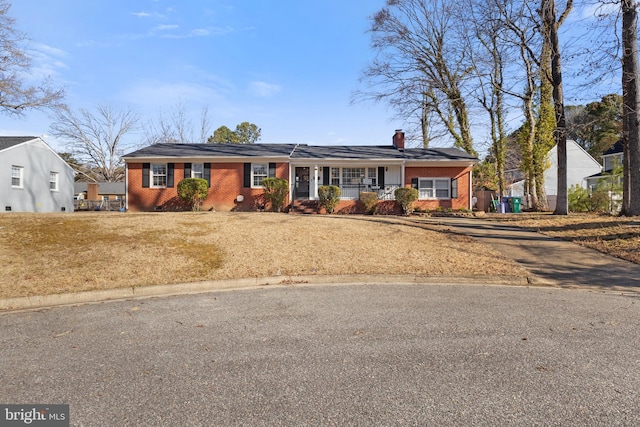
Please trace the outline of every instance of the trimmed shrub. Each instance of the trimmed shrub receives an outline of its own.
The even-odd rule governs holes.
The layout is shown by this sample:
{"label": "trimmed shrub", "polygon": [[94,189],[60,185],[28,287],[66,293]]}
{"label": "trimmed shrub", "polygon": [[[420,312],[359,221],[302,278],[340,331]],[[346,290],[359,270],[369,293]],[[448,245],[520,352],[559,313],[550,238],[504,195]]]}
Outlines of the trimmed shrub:
{"label": "trimmed shrub", "polygon": [[375,192],[360,192],[360,201],[363,203],[366,213],[372,215],[376,213],[377,206],[378,202],[378,194]]}
{"label": "trimmed shrub", "polygon": [[203,200],[208,196],[208,184],[206,180],[202,178],[185,178],[178,183],[177,188],[178,196],[189,205],[192,211],[199,211]]}
{"label": "trimmed shrub", "polygon": [[400,205],[404,214],[409,216],[413,211],[413,205],[416,200],[418,200],[419,194],[418,190],[415,188],[405,187],[401,187],[394,190],[395,199]]}
{"label": "trimmed shrub", "polygon": [[272,211],[277,212],[281,212],[286,198],[289,192],[289,185],[287,180],[285,179],[274,177],[263,179],[262,184],[264,188],[264,197],[265,201],[271,204]]}
{"label": "trimmed shrub", "polygon": [[328,214],[333,213],[340,200],[341,192],[340,188],[336,186],[320,186],[318,189],[319,202],[319,206],[325,209]]}

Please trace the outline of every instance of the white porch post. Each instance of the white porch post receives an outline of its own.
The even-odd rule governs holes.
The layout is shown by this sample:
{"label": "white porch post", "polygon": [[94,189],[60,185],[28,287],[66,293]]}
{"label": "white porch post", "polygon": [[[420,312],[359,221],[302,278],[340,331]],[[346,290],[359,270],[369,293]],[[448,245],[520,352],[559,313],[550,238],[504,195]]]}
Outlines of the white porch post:
{"label": "white porch post", "polygon": [[289,165],[289,198],[291,206],[293,206],[294,201],[293,196],[293,190],[294,186],[293,177],[293,166],[290,162]]}
{"label": "white porch post", "polygon": [[319,174],[318,176],[319,169],[318,164],[314,164],[314,172],[313,177],[314,175],[313,186],[313,190],[312,195],[314,200],[318,200],[318,190]]}

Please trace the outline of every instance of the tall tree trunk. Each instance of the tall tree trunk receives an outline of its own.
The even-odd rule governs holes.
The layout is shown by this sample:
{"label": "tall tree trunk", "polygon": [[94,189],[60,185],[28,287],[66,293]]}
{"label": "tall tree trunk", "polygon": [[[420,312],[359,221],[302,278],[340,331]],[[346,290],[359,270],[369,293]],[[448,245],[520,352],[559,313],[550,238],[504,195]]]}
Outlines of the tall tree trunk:
{"label": "tall tree trunk", "polygon": [[427,95],[423,95],[421,110],[421,119],[420,119],[422,139],[422,144],[423,148],[428,148],[429,144],[429,115],[430,111],[429,102]]}
{"label": "tall tree trunk", "polygon": [[[554,213],[556,215],[568,215],[568,209],[567,166],[567,152],[566,145],[567,135],[564,108],[561,58],[558,35],[558,23],[556,19],[555,0],[542,0],[541,7],[544,26],[548,33],[551,50],[551,67],[553,90],[554,107],[556,115],[556,136],[558,161],[557,182],[557,192],[556,207]],[[567,9],[563,15],[566,16],[571,5],[568,2]]]}
{"label": "tall tree trunk", "polygon": [[623,194],[623,213],[628,216],[640,215],[640,115],[640,98],[638,54],[637,7],[636,0],[621,0],[622,12],[622,48],[623,54],[622,61],[623,109],[624,116],[623,121],[624,128],[623,137],[625,173],[626,194]]}

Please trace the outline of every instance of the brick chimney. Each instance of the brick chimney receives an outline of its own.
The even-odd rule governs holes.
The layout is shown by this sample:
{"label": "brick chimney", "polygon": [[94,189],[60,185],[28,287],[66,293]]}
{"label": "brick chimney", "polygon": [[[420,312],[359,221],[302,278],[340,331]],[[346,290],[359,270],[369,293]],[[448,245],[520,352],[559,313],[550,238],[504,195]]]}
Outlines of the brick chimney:
{"label": "brick chimney", "polygon": [[397,129],[399,130],[396,130],[392,140],[393,142],[393,146],[400,151],[404,151],[405,147],[405,134],[401,129]]}
{"label": "brick chimney", "polygon": [[99,184],[97,183],[88,183],[87,186],[87,200],[98,200],[99,188]]}

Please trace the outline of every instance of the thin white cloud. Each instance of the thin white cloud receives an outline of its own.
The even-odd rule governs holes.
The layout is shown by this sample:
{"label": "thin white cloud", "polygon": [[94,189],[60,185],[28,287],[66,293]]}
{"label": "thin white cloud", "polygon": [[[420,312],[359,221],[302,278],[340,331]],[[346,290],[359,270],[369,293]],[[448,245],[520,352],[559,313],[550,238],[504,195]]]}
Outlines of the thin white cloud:
{"label": "thin white cloud", "polygon": [[35,79],[39,79],[56,76],[62,68],[67,70],[68,66],[63,60],[69,56],[67,52],[61,49],[41,43],[37,43],[32,48],[28,50],[28,53],[32,59],[32,65],[29,75]]}
{"label": "thin white cloud", "polygon": [[[168,34],[158,34],[159,37],[175,39],[182,39],[198,37],[218,36],[236,32],[236,30],[230,27],[209,27],[207,28],[197,28],[185,33],[178,34],[174,33]],[[157,35],[152,32],[147,35],[152,36]]]}
{"label": "thin white cloud", "polygon": [[248,88],[249,92],[255,96],[262,97],[270,97],[280,92],[283,89],[280,85],[268,83],[260,81],[255,81],[250,83]]}
{"label": "thin white cloud", "polygon": [[224,96],[213,88],[202,84],[186,82],[180,83],[170,83],[150,80],[139,83],[123,92],[122,98],[128,102],[140,104],[142,103],[157,106],[172,104],[180,100],[186,104],[194,103],[199,104],[215,103],[223,100]]}
{"label": "thin white cloud", "polygon": [[179,27],[179,25],[175,24],[162,24],[164,25],[159,25],[155,27],[152,31],[164,31],[178,29]]}
{"label": "thin white cloud", "polygon": [[211,31],[207,29],[195,29],[191,31],[190,34],[197,37],[206,36],[210,35],[211,33]]}
{"label": "thin white cloud", "polygon": [[[158,19],[166,19],[167,17],[166,15],[161,13],[155,12],[148,12],[143,11],[139,12],[131,12],[130,15],[145,19],[149,18]],[[172,12],[172,10],[167,10],[168,13]]]}

